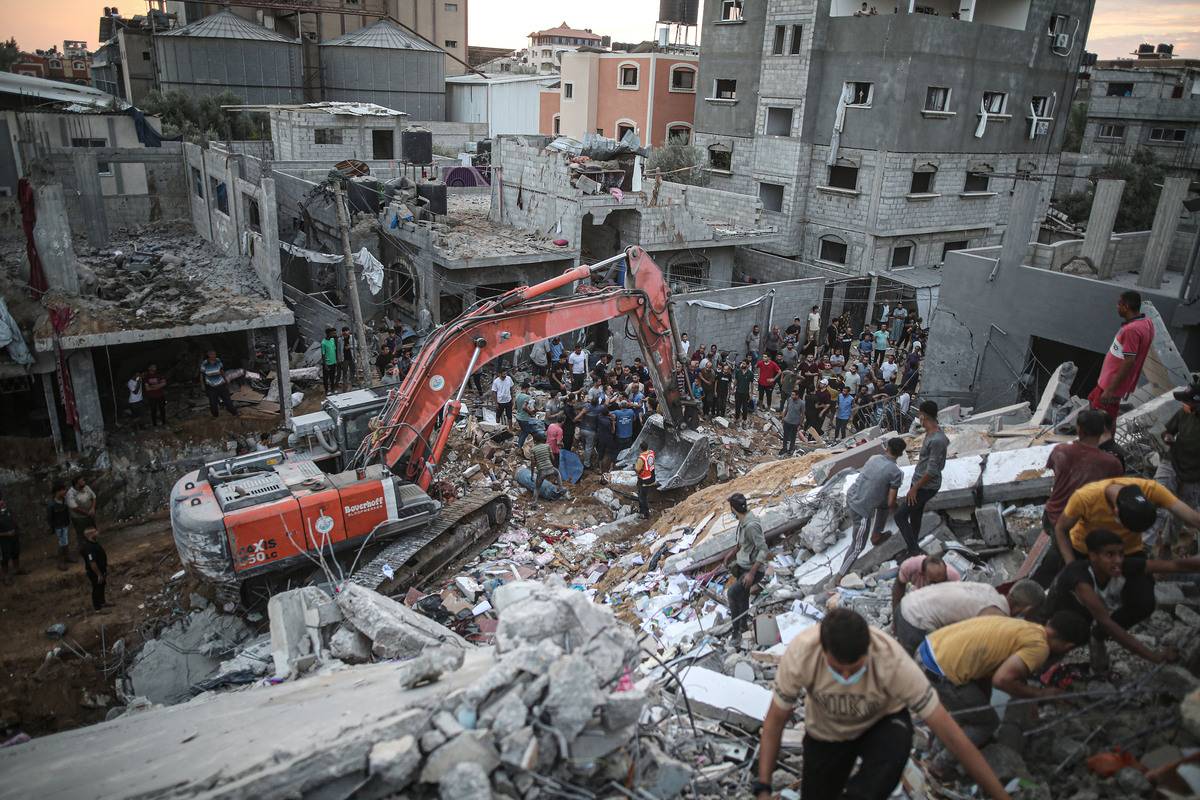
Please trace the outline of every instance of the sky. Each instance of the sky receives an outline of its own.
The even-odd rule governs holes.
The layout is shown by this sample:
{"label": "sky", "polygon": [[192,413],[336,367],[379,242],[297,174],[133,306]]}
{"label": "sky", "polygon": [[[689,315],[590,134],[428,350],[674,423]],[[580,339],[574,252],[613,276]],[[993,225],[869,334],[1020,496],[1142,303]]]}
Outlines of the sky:
{"label": "sky", "polygon": [[[468,42],[473,45],[516,48],[524,45],[531,30],[553,27],[564,21],[575,28],[590,28],[599,35],[608,34],[618,41],[639,41],[653,37],[658,4],[653,0],[486,0],[470,0]],[[1155,0],[1151,2],[1131,2],[1127,0],[1096,0],[1096,10],[1086,48],[1105,59],[1128,55],[1139,42],[1168,42],[1176,44],[1176,55],[1200,57],[1200,0]],[[27,0],[0,0],[0,39],[15,37],[23,49],[46,48],[67,39],[86,40],[93,50],[97,45],[98,20],[106,0],[54,0],[51,14],[41,4]],[[117,4],[126,15],[146,12],[143,0],[107,0],[108,5]]]}

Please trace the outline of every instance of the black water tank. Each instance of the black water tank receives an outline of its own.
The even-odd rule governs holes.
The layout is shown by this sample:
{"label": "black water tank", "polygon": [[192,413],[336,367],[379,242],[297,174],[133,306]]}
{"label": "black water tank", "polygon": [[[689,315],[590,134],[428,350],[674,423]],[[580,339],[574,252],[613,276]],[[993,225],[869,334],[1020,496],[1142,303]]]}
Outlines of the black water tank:
{"label": "black water tank", "polygon": [[428,210],[437,215],[447,215],[447,188],[445,184],[437,183],[422,183],[417,186],[418,196],[428,200]]}
{"label": "black water tank", "polygon": [[401,140],[403,160],[408,163],[423,165],[432,163],[432,133],[428,130],[415,128],[402,130],[401,135]]}
{"label": "black water tank", "polygon": [[678,23],[692,26],[697,25],[699,0],[660,0],[660,8],[658,22]]}

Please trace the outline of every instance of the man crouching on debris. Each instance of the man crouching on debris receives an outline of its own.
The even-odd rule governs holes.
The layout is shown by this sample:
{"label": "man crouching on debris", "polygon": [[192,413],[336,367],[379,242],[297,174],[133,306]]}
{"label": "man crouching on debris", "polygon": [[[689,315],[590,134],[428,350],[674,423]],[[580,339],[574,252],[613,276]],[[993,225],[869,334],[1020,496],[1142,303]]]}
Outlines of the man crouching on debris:
{"label": "man crouching on debris", "polygon": [[[927,636],[917,649],[917,660],[937,690],[942,702],[952,712],[971,711],[956,715],[963,731],[976,747],[982,747],[990,740],[999,724],[998,714],[990,705],[993,687],[1015,698],[1046,699],[1062,694],[1061,689],[1030,686],[1027,682],[1030,676],[1038,674],[1051,657],[1059,658],[1088,641],[1088,626],[1083,617],[1071,611],[1060,611],[1052,616],[1046,625],[1000,616],[982,616],[968,619],[938,630]],[[951,766],[945,753],[935,759],[935,770],[942,771]]]}
{"label": "man crouching on debris", "polygon": [[[732,622],[731,637],[736,646],[739,642],[746,627],[749,610],[750,590],[760,578],[768,553],[763,530],[757,516],[749,512],[747,499],[742,493],[734,493],[728,499],[732,512],[738,520],[736,547],[726,555],[724,562],[728,567],[730,578],[727,588],[727,595]],[[736,560],[729,566],[730,559]]]}
{"label": "man crouching on debris", "polygon": [[[800,796],[806,800],[838,800],[842,798],[881,800],[890,796],[899,783],[913,745],[913,715],[923,720],[991,799],[1010,797],[977,748],[944,708],[918,665],[884,632],[871,626],[856,612],[841,607],[831,611],[818,626],[807,629],[791,641],[781,661],[775,681],[773,699],[762,728],[758,779],[751,788],[757,798],[769,797],[782,734],[802,691],[806,697]],[[852,775],[856,761],[861,758],[862,767]]]}

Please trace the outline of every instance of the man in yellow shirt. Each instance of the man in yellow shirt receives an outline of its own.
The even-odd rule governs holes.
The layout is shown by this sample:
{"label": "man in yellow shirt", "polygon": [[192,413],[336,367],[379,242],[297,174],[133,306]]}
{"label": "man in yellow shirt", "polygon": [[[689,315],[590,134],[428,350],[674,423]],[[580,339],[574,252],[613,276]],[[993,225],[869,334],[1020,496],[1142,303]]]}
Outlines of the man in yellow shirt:
{"label": "man in yellow shirt", "polygon": [[929,634],[917,649],[917,658],[938,693],[943,705],[951,711],[976,708],[981,710],[955,716],[965,734],[978,747],[983,747],[999,725],[999,716],[989,705],[993,687],[1017,698],[1047,698],[1060,694],[1062,690],[1029,686],[1027,680],[1038,673],[1052,656],[1060,657],[1088,641],[1089,627],[1083,616],[1071,611],[1062,611],[1053,615],[1046,625],[1003,616],[983,616],[964,620]]}
{"label": "man in yellow shirt", "polygon": [[[1055,549],[1047,551],[1043,565],[1038,572],[1042,576],[1058,575],[1066,565],[1078,559],[1088,561],[1086,538],[1091,531],[1108,530],[1120,536],[1125,546],[1125,556],[1143,556],[1146,548],[1141,535],[1155,524],[1159,508],[1164,508],[1187,526],[1200,527],[1200,512],[1189,507],[1163,486],[1152,480],[1134,477],[1118,477],[1085,484],[1074,492],[1055,525]],[[1138,612],[1138,620],[1147,617],[1154,611],[1154,579],[1149,573],[1128,578],[1124,595],[1126,605]]]}

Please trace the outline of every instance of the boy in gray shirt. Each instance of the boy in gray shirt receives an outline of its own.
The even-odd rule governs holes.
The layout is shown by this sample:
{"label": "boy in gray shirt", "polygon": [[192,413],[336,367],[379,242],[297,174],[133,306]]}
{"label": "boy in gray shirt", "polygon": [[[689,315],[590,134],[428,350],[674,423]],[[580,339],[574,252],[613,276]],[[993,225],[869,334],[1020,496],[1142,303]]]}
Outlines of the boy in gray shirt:
{"label": "boy in gray shirt", "polygon": [[851,544],[838,575],[843,577],[865,548],[869,531],[871,543],[878,546],[883,540],[882,533],[888,510],[895,509],[897,504],[897,494],[903,478],[902,472],[897,463],[898,458],[905,452],[906,444],[902,438],[894,437],[887,442],[884,454],[878,454],[871,457],[861,470],[847,493],[847,507],[850,511],[853,524],[853,531]]}
{"label": "boy in gray shirt", "polygon": [[927,400],[919,405],[918,419],[925,432],[925,436],[910,488],[904,500],[899,506],[894,518],[898,527],[906,542],[908,556],[923,554],[919,546],[921,525],[925,505],[936,495],[941,485],[942,472],[946,463],[949,440],[937,422],[938,407],[935,402]]}

